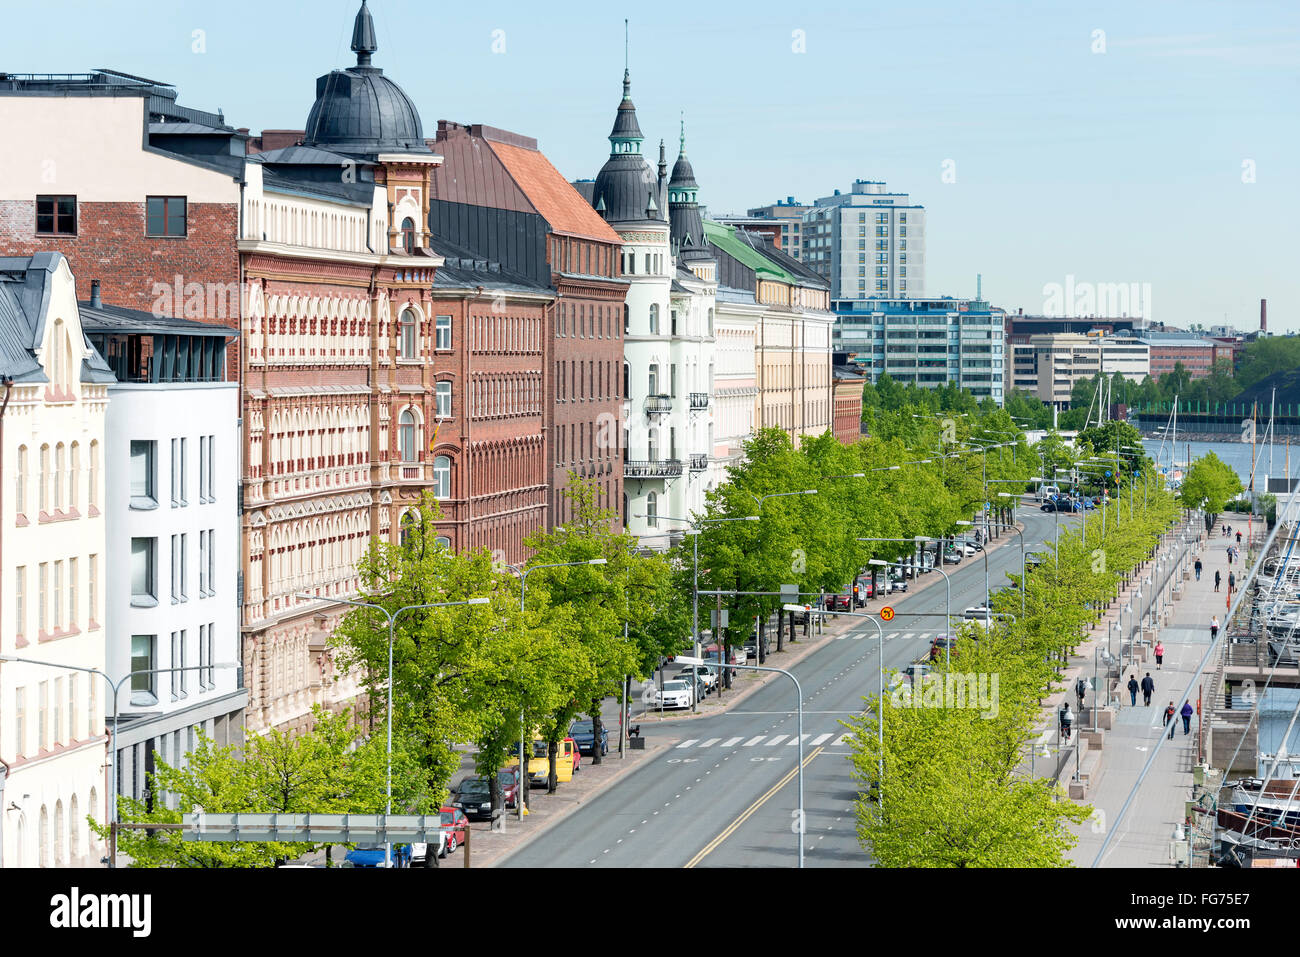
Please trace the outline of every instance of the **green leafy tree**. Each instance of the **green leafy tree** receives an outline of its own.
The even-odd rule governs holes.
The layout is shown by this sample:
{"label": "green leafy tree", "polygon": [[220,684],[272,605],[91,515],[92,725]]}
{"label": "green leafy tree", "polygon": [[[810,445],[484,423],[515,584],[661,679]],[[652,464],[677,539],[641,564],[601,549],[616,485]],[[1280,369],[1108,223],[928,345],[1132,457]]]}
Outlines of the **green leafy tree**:
{"label": "green leafy tree", "polygon": [[1189,469],[1181,487],[1179,499],[1185,508],[1205,508],[1205,525],[1207,530],[1212,530],[1226,503],[1242,491],[1243,486],[1235,471],[1210,451],[1195,461]]}

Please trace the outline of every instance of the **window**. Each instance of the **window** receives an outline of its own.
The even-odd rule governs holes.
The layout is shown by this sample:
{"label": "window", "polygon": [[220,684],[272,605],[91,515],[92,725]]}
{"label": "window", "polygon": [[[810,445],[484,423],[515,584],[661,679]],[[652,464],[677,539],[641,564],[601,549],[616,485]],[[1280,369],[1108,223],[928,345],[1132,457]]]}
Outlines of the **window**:
{"label": "window", "polygon": [[17,514],[24,514],[27,509],[26,493],[27,489],[28,451],[26,445],[18,447],[16,467],[15,486],[15,509]]}
{"label": "window", "polygon": [[714,309],[710,307],[707,314],[708,322],[708,336],[713,337],[714,335]]}
{"label": "window", "polygon": [[399,318],[399,331],[398,354],[400,359],[412,360],[418,358],[417,352],[416,327],[416,314],[409,308],[402,311]]}
{"label": "window", "polygon": [[134,508],[156,508],[154,488],[154,442],[133,440],[130,444],[130,505]]}
{"label": "window", "polygon": [[79,443],[73,442],[70,447],[70,463],[68,477],[68,496],[70,508],[75,510],[79,503],[79,496],[78,492],[79,484],[80,458]]}
{"label": "window", "polygon": [[26,566],[17,566],[15,573],[15,633],[18,638],[22,638],[26,631],[25,625],[26,603]]}
{"label": "window", "polygon": [[670,366],[670,396],[676,399],[677,393],[677,387],[676,364],[672,363]]}
{"label": "window", "polygon": [[433,472],[433,494],[435,498],[442,499],[451,497],[450,460],[448,456],[439,456],[434,459]]}
{"label": "window", "polygon": [[199,542],[199,595],[200,599],[208,597],[210,593],[212,562],[212,538],[213,530],[201,530]]}
{"label": "window", "polygon": [[95,509],[98,503],[99,453],[99,444],[97,440],[91,442],[90,451],[90,467],[88,487],[88,504],[91,509]]}
{"label": "window", "polygon": [[199,669],[198,673],[200,690],[206,690],[212,688],[211,673],[212,658],[210,645],[212,630],[215,624],[201,624],[199,631]]}
{"label": "window", "polygon": [[55,465],[53,475],[53,505],[56,510],[62,510],[65,504],[64,493],[64,478],[66,462],[64,443],[59,442],[56,447],[55,454]]}
{"label": "window", "polygon": [[449,538],[445,536],[439,536],[435,538],[435,545],[440,546],[448,550],[451,548],[451,542]]}
{"label": "window", "polygon": [[409,254],[414,252],[415,248],[415,227],[414,222],[409,216],[402,221],[401,228],[402,244],[405,251]]}
{"label": "window", "polygon": [[61,630],[63,625],[63,583],[64,569],[62,561],[55,561],[54,567],[53,610],[53,624],[56,631]]}
{"label": "window", "polygon": [[437,316],[435,320],[435,335],[436,337],[435,348],[439,350],[447,350],[451,349],[451,316]]}
{"label": "window", "polygon": [[659,395],[659,368],[658,364],[651,364],[649,368],[648,379],[648,395]]}
{"label": "window", "polygon": [[153,705],[157,700],[154,691],[154,676],[151,672],[154,668],[156,635],[131,635],[131,705]]}
{"label": "window", "polygon": [[75,627],[78,617],[78,583],[79,563],[77,557],[69,558],[68,581],[68,621],[70,627]]}
{"label": "window", "polygon": [[151,196],[146,198],[146,234],[150,236],[185,236],[187,232],[186,197],[167,197]]}
{"label": "window", "polygon": [[49,486],[50,454],[48,445],[42,445],[40,452],[40,468],[38,484],[39,488],[39,510],[47,514],[50,508],[49,499]]}
{"label": "window", "polygon": [[399,416],[398,440],[400,461],[404,463],[413,463],[417,461],[417,424],[415,415],[410,409],[406,409]]}
{"label": "window", "polygon": [[[77,720],[78,690],[78,683],[79,675],[73,674],[68,676],[68,695],[67,699],[68,709],[68,738],[74,740],[79,736],[79,726]],[[93,680],[97,676],[91,676]],[[77,832],[74,826],[74,834]]]}
{"label": "window", "polygon": [[97,594],[98,590],[97,571],[97,554],[90,554],[88,561],[88,620],[94,623],[97,619]]}
{"label": "window", "polygon": [[48,750],[49,745],[48,730],[48,682],[42,680],[38,687],[38,750]]}
{"label": "window", "polygon": [[186,489],[186,474],[187,440],[183,438],[172,438],[171,443],[171,507],[182,507],[187,504]]}
{"label": "window", "polygon": [[436,414],[439,419],[451,418],[452,412],[452,384],[448,382],[437,382],[435,389],[435,404]]}
{"label": "window", "polygon": [[36,225],[35,230],[38,235],[75,235],[77,231],[76,217],[77,205],[75,196],[67,195],[37,195],[36,200]]}
{"label": "window", "polygon": [[132,605],[146,607],[156,605],[155,574],[155,538],[133,538],[131,542],[131,565]]}
{"label": "window", "polygon": [[55,745],[61,744],[63,739],[62,728],[62,711],[64,679],[58,676],[54,681],[54,695],[52,705],[52,730],[51,743]]}
{"label": "window", "polygon": [[657,495],[653,491],[647,494],[646,517],[647,527],[652,528],[657,528],[658,521],[657,508]]}
{"label": "window", "polygon": [[650,333],[655,335],[659,334],[659,309],[658,304],[652,304],[649,311]]}
{"label": "window", "polygon": [[20,687],[15,690],[15,737],[14,748],[16,755],[20,757],[24,755],[27,749],[26,730],[25,687]]}
{"label": "window", "polygon": [[181,603],[187,601],[186,588],[186,566],[187,534],[183,533],[178,535],[171,535],[171,594],[172,604]]}
{"label": "window", "polygon": [[[186,655],[187,634],[186,629],[171,633],[171,656],[169,667],[183,669],[187,666]],[[173,700],[187,696],[187,671],[171,671],[171,692]]]}
{"label": "window", "polygon": [[624,315],[624,334],[630,332],[630,307],[626,302],[623,309]]}
{"label": "window", "polygon": [[40,563],[38,569],[38,632],[43,635],[48,629],[48,598],[49,570],[48,563]]}

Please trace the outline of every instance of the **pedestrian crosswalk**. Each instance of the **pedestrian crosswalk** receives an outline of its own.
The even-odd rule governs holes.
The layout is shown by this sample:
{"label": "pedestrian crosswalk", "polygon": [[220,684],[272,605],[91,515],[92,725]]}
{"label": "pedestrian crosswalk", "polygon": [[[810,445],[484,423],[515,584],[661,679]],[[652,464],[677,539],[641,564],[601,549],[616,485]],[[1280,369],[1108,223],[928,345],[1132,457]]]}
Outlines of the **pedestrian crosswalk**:
{"label": "pedestrian crosswalk", "polygon": [[851,743],[852,733],[823,732],[819,734],[807,733],[800,735],[783,734],[757,735],[742,741],[742,737],[697,739],[693,738],[684,740],[677,744],[675,750],[681,750],[713,748],[728,749],[738,746],[742,748],[765,747],[796,746],[802,741],[805,747],[836,747],[845,746]]}
{"label": "pedestrian crosswalk", "polygon": [[[886,642],[900,640],[904,641],[921,640],[932,642],[941,632],[894,632],[886,631],[883,636]],[[859,640],[863,639],[878,640],[879,636],[874,629],[867,631],[862,631],[834,636],[835,640]]]}

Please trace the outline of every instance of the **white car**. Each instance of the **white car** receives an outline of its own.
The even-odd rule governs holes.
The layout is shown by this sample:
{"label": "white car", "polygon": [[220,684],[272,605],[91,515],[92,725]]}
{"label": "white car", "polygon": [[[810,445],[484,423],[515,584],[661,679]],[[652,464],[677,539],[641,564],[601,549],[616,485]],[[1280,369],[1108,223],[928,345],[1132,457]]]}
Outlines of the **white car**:
{"label": "white car", "polygon": [[[718,683],[718,673],[715,667],[705,665],[693,666],[695,672],[707,691],[712,691]],[[674,676],[673,680],[689,683],[692,667],[688,665],[684,667]]]}
{"label": "white car", "polygon": [[971,557],[978,554],[980,550],[979,546],[967,540],[960,540],[955,543],[957,548],[960,549],[965,557]]}
{"label": "white car", "polygon": [[693,691],[688,683],[684,681],[671,680],[665,683],[662,690],[655,690],[654,703],[656,708],[690,708],[694,702],[694,696]]}
{"label": "white car", "polygon": [[[428,843],[412,842],[410,846],[411,848],[410,867],[424,866],[428,849]],[[438,858],[446,858],[448,851],[447,833],[441,830],[438,833],[438,840],[436,846],[436,853]]]}
{"label": "white car", "polygon": [[979,621],[987,625],[991,622],[991,612],[989,608],[983,605],[968,607],[963,614],[964,619],[970,621]]}

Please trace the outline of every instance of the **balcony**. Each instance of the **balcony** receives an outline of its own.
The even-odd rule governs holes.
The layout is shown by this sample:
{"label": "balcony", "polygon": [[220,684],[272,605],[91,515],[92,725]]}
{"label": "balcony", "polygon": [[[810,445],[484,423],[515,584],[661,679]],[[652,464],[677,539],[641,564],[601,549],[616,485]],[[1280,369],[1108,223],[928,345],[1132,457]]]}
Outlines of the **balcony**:
{"label": "balcony", "polygon": [[692,453],[689,458],[689,470],[693,472],[707,471],[708,466],[708,457],[707,453]]}
{"label": "balcony", "polygon": [[667,395],[658,394],[647,396],[644,407],[644,411],[648,414],[658,414],[671,413],[673,398]]}
{"label": "balcony", "polygon": [[681,476],[683,471],[682,461],[675,459],[657,461],[639,460],[629,460],[624,463],[624,478],[656,478]]}
{"label": "balcony", "polygon": [[692,410],[704,410],[709,407],[710,399],[708,393],[689,393],[689,408]]}

